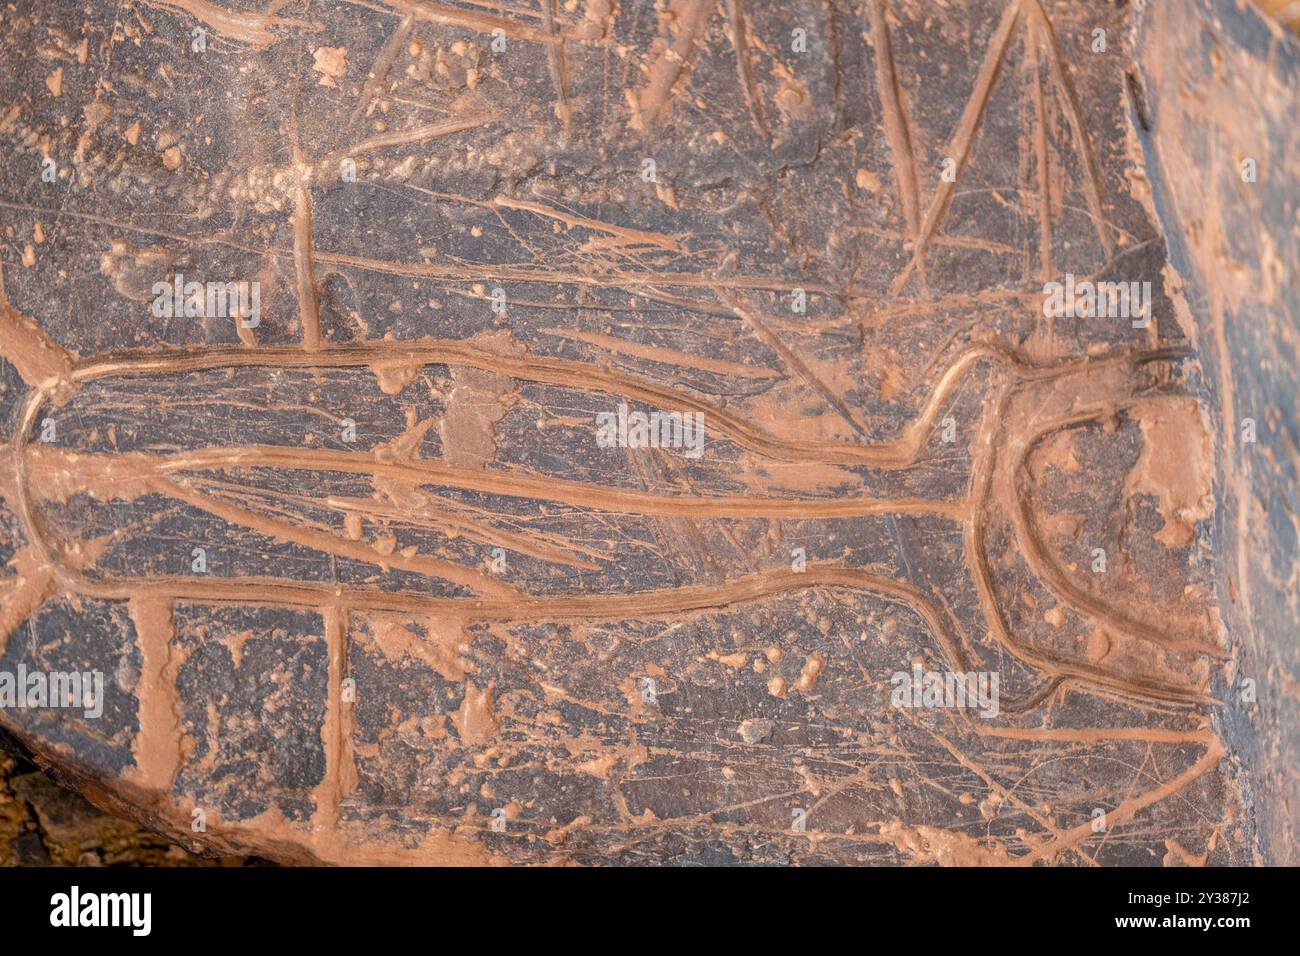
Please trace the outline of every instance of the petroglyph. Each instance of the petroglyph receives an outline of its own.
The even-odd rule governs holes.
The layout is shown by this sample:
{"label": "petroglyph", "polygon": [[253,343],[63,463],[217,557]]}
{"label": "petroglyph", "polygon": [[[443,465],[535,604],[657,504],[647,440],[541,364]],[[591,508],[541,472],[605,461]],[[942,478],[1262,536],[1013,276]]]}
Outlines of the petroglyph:
{"label": "petroglyph", "polygon": [[[1220,723],[1235,648],[1221,616],[1213,561],[1215,452],[1195,332],[1166,261],[1126,115],[1124,70],[1080,53],[1093,20],[1126,37],[1125,10],[993,0],[931,32],[923,3],[610,3],[277,5],[274,16],[176,0],[149,2],[149,20],[56,3],[21,5],[0,36],[10,76],[0,82],[0,222],[7,239],[0,282],[0,660],[19,659],[37,645],[90,655],[114,674],[105,727],[0,712],[0,723],[111,802],[190,845],[301,862],[1149,863],[1163,858],[1167,836],[1210,862],[1247,863],[1260,852]],[[258,282],[261,321],[153,312],[132,290],[183,275],[200,283]],[[1150,324],[1043,311],[1043,283],[1064,277],[1151,284]],[[981,709],[891,704],[891,673],[981,677]],[[702,428],[698,443],[598,441],[600,419],[662,415]],[[68,60],[56,99],[24,38],[58,31],[91,39],[89,61]],[[153,50],[170,45],[177,63],[153,77]],[[216,34],[202,51],[190,45],[196,22]]]}

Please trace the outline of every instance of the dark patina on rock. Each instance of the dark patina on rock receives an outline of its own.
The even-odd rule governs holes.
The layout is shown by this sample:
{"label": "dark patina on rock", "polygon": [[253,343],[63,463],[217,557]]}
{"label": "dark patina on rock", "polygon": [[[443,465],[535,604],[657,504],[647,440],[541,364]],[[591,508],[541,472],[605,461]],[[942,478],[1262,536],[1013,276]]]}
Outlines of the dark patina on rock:
{"label": "dark patina on rock", "polygon": [[[0,670],[102,673],[103,715],[58,707],[0,709],[0,725],[89,798],[201,850],[334,863],[1248,864],[1294,857],[1297,513],[1296,42],[1248,9],[1208,0],[1186,5],[979,0],[958,12],[919,1],[543,0],[531,6],[404,0],[277,5],[153,0],[95,7],[54,0],[0,10],[0,262]],[[974,707],[924,694],[925,675],[980,675],[997,696]],[[638,442],[636,414],[703,422],[700,448],[672,430]],[[1103,293],[1053,311],[1051,284]],[[620,423],[613,446],[597,437],[602,415]]]}

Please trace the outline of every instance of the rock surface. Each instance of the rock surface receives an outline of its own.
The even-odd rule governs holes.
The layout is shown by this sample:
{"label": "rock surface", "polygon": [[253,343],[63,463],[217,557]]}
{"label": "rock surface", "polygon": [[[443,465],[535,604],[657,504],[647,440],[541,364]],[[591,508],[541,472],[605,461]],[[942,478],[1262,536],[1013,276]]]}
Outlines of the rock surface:
{"label": "rock surface", "polygon": [[[0,282],[0,673],[99,675],[103,691],[83,706],[0,707],[0,724],[89,799],[202,852],[252,853],[286,863],[1241,864],[1294,861],[1296,809],[1297,293],[1295,41],[1240,6],[976,0],[957,9],[901,0],[541,0],[536,4],[146,0],[111,6],[50,0],[0,10]],[[968,675],[979,700],[956,700],[951,674]],[[639,416],[677,415],[651,442]]]}

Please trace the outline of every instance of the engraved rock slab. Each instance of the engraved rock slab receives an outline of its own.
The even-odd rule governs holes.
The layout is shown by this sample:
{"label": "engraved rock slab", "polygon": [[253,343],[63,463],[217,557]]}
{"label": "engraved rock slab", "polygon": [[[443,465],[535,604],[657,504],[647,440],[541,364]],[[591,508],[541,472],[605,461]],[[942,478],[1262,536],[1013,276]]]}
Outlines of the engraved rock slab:
{"label": "engraved rock slab", "polygon": [[0,724],[88,797],[197,849],[332,863],[1252,864],[1293,856],[1296,651],[1296,397],[1295,40],[1235,3],[1117,4],[995,0],[945,6],[907,0],[629,0],[70,3],[17,1],[0,10],[0,673],[14,676]]}

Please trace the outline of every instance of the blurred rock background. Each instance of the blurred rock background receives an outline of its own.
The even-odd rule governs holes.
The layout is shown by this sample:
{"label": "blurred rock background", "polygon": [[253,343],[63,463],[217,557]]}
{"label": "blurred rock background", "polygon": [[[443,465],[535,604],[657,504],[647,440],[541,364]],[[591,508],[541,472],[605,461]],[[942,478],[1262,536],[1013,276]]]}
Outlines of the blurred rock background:
{"label": "blurred rock background", "polygon": [[[137,825],[105,813],[72,791],[65,789],[15,750],[14,744],[0,730],[0,866],[250,866],[275,865],[257,857],[200,858]],[[1254,0],[1261,9],[1295,32],[1300,34],[1300,0]]]}
{"label": "blurred rock background", "polygon": [[33,764],[5,747],[6,741],[0,740],[0,866],[232,866],[271,865],[254,857],[200,858],[135,824],[107,814],[73,792],[62,787]]}

